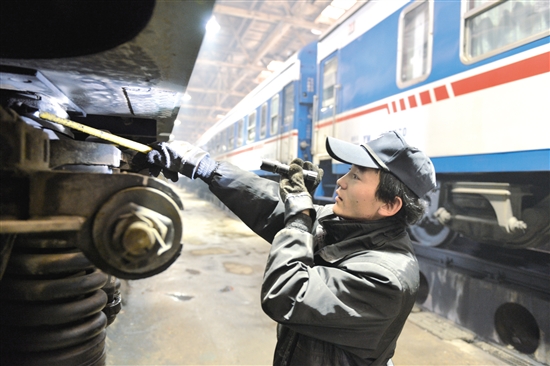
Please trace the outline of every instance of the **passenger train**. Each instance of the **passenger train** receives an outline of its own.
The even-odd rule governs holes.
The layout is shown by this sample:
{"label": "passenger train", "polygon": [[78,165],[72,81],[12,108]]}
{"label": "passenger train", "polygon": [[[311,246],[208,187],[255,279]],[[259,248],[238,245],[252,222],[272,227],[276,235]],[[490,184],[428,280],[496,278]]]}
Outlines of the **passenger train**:
{"label": "passenger train", "polygon": [[550,249],[550,183],[550,102],[550,7],[549,2],[533,1],[363,1],[350,14],[313,43],[306,46],[289,59],[279,71],[259,85],[197,142],[216,158],[227,160],[261,175],[270,174],[259,170],[262,158],[288,163],[295,157],[313,161],[325,170],[325,177],[315,196],[318,201],[332,201],[337,177],[347,172],[348,166],[331,160],[325,148],[326,137],[331,136],[355,143],[363,143],[388,130],[399,130],[409,143],[425,151],[433,160],[439,184],[437,191],[428,196],[429,214],[411,232],[420,244],[435,246],[447,242],[459,233],[477,240],[514,248],[527,247]]}
{"label": "passenger train", "polygon": [[[287,164],[296,157],[312,161],[324,169],[325,175],[313,198],[320,203],[332,202],[338,178],[350,168],[331,159],[324,147],[328,135],[357,144],[367,142],[386,131],[398,130],[410,144],[424,150],[434,162],[438,187],[424,198],[427,203],[427,214],[410,231],[419,261],[421,282],[417,303],[424,308],[451,319],[480,337],[528,355],[527,364],[550,363],[550,217],[550,1],[362,1],[316,41],[300,50],[275,73],[259,85],[215,125],[203,134],[197,143],[217,159],[228,161],[270,179],[279,179],[275,174],[260,170],[262,160],[276,160]],[[505,348],[498,351],[500,356],[509,351]]]}

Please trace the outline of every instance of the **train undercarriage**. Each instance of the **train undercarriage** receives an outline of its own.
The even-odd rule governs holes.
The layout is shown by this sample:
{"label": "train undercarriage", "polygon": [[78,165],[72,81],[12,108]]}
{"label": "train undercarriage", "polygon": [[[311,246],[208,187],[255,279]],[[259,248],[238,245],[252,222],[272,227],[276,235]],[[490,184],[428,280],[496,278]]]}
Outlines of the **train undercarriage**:
{"label": "train undercarriage", "polygon": [[421,271],[421,288],[417,303],[424,308],[445,317],[470,330],[480,337],[510,348],[531,358],[533,363],[550,364],[550,325],[548,314],[550,303],[550,204],[548,171],[532,174],[494,174],[465,181],[463,177],[456,177],[452,180],[441,180],[438,188],[430,198],[428,213],[422,222],[410,229]]}
{"label": "train undercarriage", "polygon": [[130,165],[134,152],[38,118],[39,112],[47,112],[145,144],[155,141],[166,141],[171,132],[205,32],[204,25],[211,16],[214,2],[169,2],[120,0],[109,2],[6,1],[2,3],[0,65],[0,364],[5,365],[104,365],[106,361],[106,330],[121,309],[120,279],[140,279],[160,273],[170,266],[180,255],[183,224],[181,218],[182,202],[172,188],[161,180],[134,172]]}
{"label": "train undercarriage", "polygon": [[2,179],[0,236],[1,242],[0,325],[1,359],[3,364],[78,365],[102,365],[105,360],[105,328],[113,322],[121,306],[118,278],[135,279],[152,276],[164,270],[177,259],[181,250],[182,222],[180,214],[183,205],[176,193],[163,181],[137,174],[117,172],[124,158],[118,148],[102,143],[72,140],[50,140],[44,131],[30,126],[12,110],[1,108],[0,136],[2,157],[1,170]]}

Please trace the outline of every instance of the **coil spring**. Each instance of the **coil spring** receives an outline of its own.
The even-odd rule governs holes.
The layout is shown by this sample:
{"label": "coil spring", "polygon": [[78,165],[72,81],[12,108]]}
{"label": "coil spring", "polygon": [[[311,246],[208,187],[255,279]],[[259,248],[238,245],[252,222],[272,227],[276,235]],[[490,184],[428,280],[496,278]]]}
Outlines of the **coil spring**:
{"label": "coil spring", "polygon": [[24,365],[93,366],[105,364],[105,329],[109,322],[103,311],[107,302],[107,294],[101,289],[108,281],[108,276],[93,266],[68,238],[60,238],[58,232],[55,237],[50,238],[27,236],[19,236],[16,241],[4,275],[0,283],[0,339],[1,345],[0,360],[3,365]]}

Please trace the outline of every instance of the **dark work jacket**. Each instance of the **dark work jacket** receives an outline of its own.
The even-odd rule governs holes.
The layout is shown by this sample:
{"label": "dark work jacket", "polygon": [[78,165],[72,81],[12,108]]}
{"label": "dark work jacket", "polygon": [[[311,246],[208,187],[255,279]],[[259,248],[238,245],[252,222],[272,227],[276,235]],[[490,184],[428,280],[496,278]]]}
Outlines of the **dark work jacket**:
{"label": "dark work jacket", "polygon": [[326,366],[347,365],[387,365],[393,355],[398,337],[413,306],[419,283],[419,270],[410,239],[404,227],[392,218],[372,221],[341,220],[332,213],[332,205],[315,206],[316,216],[312,233],[292,227],[284,228],[285,206],[280,200],[278,184],[242,170],[222,161],[209,181],[209,189],[252,230],[272,244],[265,271],[261,294],[263,311],[279,323],[274,365]]}

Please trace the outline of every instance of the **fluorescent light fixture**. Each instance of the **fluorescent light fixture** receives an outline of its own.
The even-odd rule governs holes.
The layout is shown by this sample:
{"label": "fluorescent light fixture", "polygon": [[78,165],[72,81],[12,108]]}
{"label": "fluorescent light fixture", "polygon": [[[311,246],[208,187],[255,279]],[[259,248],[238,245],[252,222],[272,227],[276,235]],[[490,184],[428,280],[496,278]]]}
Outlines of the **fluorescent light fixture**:
{"label": "fluorescent light fixture", "polygon": [[315,35],[321,35],[322,33],[323,32],[317,29],[311,29],[311,33]]}
{"label": "fluorescent light fixture", "polygon": [[337,19],[345,13],[345,10],[341,8],[337,8],[331,5],[330,5],[325,8],[321,14],[323,16],[330,19],[335,20]]}
{"label": "fluorescent light fixture", "polygon": [[358,2],[355,0],[333,0],[330,5],[325,8],[315,21],[315,22],[327,24],[332,24],[354,5]]}
{"label": "fluorescent light fixture", "polygon": [[272,72],[267,70],[264,70],[260,72],[260,74],[253,80],[258,84],[259,84],[266,79],[272,74]]}
{"label": "fluorescent light fixture", "polygon": [[334,7],[343,9],[347,11],[348,10],[358,1],[355,0],[333,0],[330,4]]}
{"label": "fluorescent light fixture", "polygon": [[273,72],[278,70],[284,63],[282,61],[278,61],[272,60],[267,66],[267,68],[268,70]]}
{"label": "fluorescent light fixture", "polygon": [[215,16],[212,16],[206,25],[206,29],[207,33],[212,34],[216,34],[220,29],[221,28],[217,21],[216,22]]}

